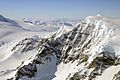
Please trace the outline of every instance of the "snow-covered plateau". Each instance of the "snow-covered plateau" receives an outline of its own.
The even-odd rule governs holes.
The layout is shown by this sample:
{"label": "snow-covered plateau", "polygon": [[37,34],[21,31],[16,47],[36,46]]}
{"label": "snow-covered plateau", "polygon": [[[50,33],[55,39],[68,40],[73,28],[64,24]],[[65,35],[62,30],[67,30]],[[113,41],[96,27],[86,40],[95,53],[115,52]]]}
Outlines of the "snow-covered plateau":
{"label": "snow-covered plateau", "polygon": [[100,15],[96,15],[98,16],[90,16],[86,18],[82,21],[64,21],[59,20],[53,21],[31,21],[31,19],[24,18],[24,21],[15,21],[5,18],[2,16],[0,16],[0,80],[120,80],[120,19],[117,18],[107,17]]}

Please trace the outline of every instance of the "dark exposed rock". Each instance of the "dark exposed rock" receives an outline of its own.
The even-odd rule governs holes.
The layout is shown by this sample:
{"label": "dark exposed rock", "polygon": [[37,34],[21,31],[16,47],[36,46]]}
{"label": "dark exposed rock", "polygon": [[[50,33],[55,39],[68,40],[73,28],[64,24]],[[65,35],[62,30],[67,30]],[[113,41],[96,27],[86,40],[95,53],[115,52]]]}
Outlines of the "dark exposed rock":
{"label": "dark exposed rock", "polygon": [[[116,59],[110,56],[111,55],[105,55],[108,53],[104,52],[101,52],[92,62],[88,67],[88,70],[90,68],[94,68],[94,69],[89,76],[89,80],[91,80],[97,76],[102,74],[103,71],[109,67],[113,65]],[[109,52],[108,54],[110,54]]]}
{"label": "dark exposed rock", "polygon": [[117,58],[114,64],[115,66],[120,65],[120,58]]}
{"label": "dark exposed rock", "polygon": [[120,80],[120,70],[119,72],[115,74],[112,80]]}
{"label": "dark exposed rock", "polygon": [[19,49],[16,48],[21,47],[22,51],[21,49],[21,53],[23,53],[34,49],[38,46],[35,44],[38,44],[38,40],[31,38],[26,38],[20,42],[18,44],[17,43],[15,47],[12,48],[14,49],[10,50],[15,52]]}
{"label": "dark exposed rock", "polygon": [[16,74],[15,77],[16,75],[16,80],[17,80],[22,77],[25,76],[29,77],[30,78],[34,76],[37,71],[36,65],[30,63],[27,65],[22,66],[24,67],[19,68],[19,69]]}
{"label": "dark exposed rock", "polygon": [[84,75],[80,75],[78,72],[74,74],[73,77],[72,77],[68,80],[84,80],[86,76]]}

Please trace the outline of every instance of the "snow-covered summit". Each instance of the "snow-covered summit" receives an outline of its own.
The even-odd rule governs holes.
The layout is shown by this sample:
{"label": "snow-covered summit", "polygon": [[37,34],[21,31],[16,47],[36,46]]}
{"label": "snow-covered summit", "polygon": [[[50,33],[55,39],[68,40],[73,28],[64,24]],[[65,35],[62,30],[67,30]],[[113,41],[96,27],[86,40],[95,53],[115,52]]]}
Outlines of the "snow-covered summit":
{"label": "snow-covered summit", "polygon": [[120,19],[119,18],[109,17],[104,16],[104,15],[99,14],[96,16],[90,16],[86,17],[86,19],[84,20],[88,21],[92,21],[90,22],[94,21],[94,22],[98,21],[102,21],[108,23],[106,24],[110,24],[113,25],[111,24],[116,25],[120,25]]}

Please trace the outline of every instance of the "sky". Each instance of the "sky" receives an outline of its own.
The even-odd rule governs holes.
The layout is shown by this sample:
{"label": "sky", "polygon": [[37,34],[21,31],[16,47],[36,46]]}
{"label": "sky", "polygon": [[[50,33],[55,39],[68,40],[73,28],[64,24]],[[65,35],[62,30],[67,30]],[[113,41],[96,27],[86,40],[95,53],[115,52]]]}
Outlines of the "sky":
{"label": "sky", "polygon": [[106,16],[115,17],[120,17],[120,0],[0,0],[0,14],[10,18],[16,19],[25,18],[23,17],[39,19],[43,18],[47,19],[48,18],[52,19],[51,18],[55,19],[58,18],[64,18],[77,19],[86,17],[92,15],[102,14]]}

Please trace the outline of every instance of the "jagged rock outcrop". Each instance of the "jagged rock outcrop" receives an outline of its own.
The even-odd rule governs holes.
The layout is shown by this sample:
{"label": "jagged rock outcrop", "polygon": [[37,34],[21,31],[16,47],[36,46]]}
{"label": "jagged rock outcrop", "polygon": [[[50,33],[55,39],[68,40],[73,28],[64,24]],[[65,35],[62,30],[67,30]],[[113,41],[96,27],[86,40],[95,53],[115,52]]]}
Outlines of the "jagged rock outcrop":
{"label": "jagged rock outcrop", "polygon": [[[56,65],[58,64],[60,60],[58,59],[60,59],[61,51],[61,49],[63,44],[62,42],[61,44],[59,40],[63,41],[61,40],[63,39],[55,39],[57,40],[52,39],[48,39],[44,38],[40,40],[37,46],[38,47],[32,47],[35,45],[30,46],[32,45],[27,46],[29,45],[26,45],[27,47],[25,50],[23,47],[22,52],[25,51],[27,51],[32,49],[37,48],[38,52],[38,53],[35,57],[32,61],[30,61],[32,62],[27,65],[23,65],[22,67],[20,66],[15,76],[15,79],[16,80],[18,80],[24,76],[28,76],[28,78],[34,77],[37,72],[37,67],[35,66],[42,64],[44,64],[44,60],[46,60],[47,62],[47,60],[51,61],[51,56],[55,56],[57,58]],[[32,41],[33,39],[31,41],[31,38],[29,44],[33,44],[30,42],[34,42]],[[30,40],[26,38],[25,40]],[[23,40],[22,44],[24,42]],[[27,44],[29,42],[25,43]],[[16,45],[17,46],[20,44]],[[14,79],[14,78],[10,78],[13,79]],[[22,45],[21,43],[20,45]],[[14,51],[14,48],[13,49]]]}
{"label": "jagged rock outcrop", "polygon": [[10,51],[23,53],[31,50],[32,50],[36,48],[38,44],[38,40],[34,38],[26,38],[20,42],[19,43],[14,46],[16,47],[12,47],[14,48]]}
{"label": "jagged rock outcrop", "polygon": [[113,80],[120,80],[120,71],[114,75]]}

